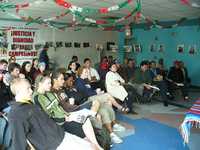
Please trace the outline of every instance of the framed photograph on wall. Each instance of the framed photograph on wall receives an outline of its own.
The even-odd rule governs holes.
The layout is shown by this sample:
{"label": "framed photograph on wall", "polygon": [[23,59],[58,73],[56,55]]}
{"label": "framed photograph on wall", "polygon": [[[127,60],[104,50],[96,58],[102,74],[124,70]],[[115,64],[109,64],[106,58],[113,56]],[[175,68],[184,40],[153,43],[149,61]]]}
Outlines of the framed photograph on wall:
{"label": "framed photograph on wall", "polygon": [[58,48],[63,47],[63,42],[62,41],[58,41],[57,43],[56,41],[56,47]]}
{"label": "framed photograph on wall", "polygon": [[156,50],[156,44],[150,44],[149,48],[150,52],[155,52]]}
{"label": "framed photograph on wall", "polygon": [[184,51],[184,44],[179,44],[178,46],[177,44],[177,49],[178,53],[183,53]]}
{"label": "framed photograph on wall", "polygon": [[97,51],[101,51],[105,49],[104,48],[103,44],[98,44],[98,42],[95,46],[95,47]]}
{"label": "framed photograph on wall", "polygon": [[84,42],[83,45],[84,48],[86,48],[90,47],[90,43],[88,42]]}
{"label": "framed photograph on wall", "polygon": [[65,47],[67,48],[71,48],[72,47],[72,43],[70,42],[65,42]]}
{"label": "framed photograph on wall", "polygon": [[163,46],[165,45],[161,44],[159,45],[158,46],[158,52],[164,52],[165,47]]}
{"label": "framed photograph on wall", "polygon": [[196,45],[189,45],[188,50],[189,54],[193,55],[197,53]]}
{"label": "framed photograph on wall", "polygon": [[141,45],[139,44],[135,44],[133,45],[134,51],[134,52],[138,52],[136,53],[141,52]]}
{"label": "framed photograph on wall", "polygon": [[115,42],[107,42],[107,50],[110,51],[112,50],[113,46],[115,46]]}
{"label": "framed photograph on wall", "polygon": [[35,44],[35,50],[39,50],[43,48],[44,46],[44,44]]}
{"label": "framed photograph on wall", "polygon": [[50,46],[48,47],[53,47],[53,42],[46,42],[45,45]]}
{"label": "framed photograph on wall", "polygon": [[132,46],[130,45],[125,45],[124,48],[125,52],[132,52]]}
{"label": "framed photograph on wall", "polygon": [[74,48],[81,48],[81,43],[77,42],[74,42]]}

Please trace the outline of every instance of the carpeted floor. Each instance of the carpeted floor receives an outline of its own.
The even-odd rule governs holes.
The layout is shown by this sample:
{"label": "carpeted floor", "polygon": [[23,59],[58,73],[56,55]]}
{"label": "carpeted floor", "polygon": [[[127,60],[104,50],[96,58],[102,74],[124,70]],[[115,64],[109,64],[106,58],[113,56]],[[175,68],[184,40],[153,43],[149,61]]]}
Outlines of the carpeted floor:
{"label": "carpeted floor", "polygon": [[183,145],[183,141],[177,129],[155,121],[153,121],[149,119],[132,119],[127,117],[123,115],[118,115],[118,119],[123,122],[125,122],[135,127],[135,134],[133,134],[123,138],[124,142],[121,144],[117,144],[111,149],[114,150],[189,150],[188,146],[187,145]]}

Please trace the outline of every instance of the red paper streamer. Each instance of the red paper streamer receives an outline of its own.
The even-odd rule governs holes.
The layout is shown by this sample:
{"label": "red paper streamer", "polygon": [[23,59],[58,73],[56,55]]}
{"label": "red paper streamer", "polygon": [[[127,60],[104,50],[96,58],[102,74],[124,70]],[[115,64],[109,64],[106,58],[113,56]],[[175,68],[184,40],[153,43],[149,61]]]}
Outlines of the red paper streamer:
{"label": "red paper streamer", "polygon": [[100,8],[99,11],[99,12],[103,14],[108,13],[108,8],[102,7],[104,8]]}
{"label": "red paper streamer", "polygon": [[190,5],[189,0],[180,0],[180,2],[184,5],[189,5],[189,3]]}
{"label": "red paper streamer", "polygon": [[67,2],[66,2],[63,0],[55,0],[55,2],[59,5],[63,6],[67,8],[69,8],[73,5],[71,3]]}
{"label": "red paper streamer", "polygon": [[104,20],[96,20],[96,24],[105,24],[108,23]]}
{"label": "red paper streamer", "polygon": [[16,7],[16,11],[18,14],[19,10],[19,9],[27,7],[29,7],[29,3],[24,3],[26,4],[20,4],[22,5],[19,4],[14,7]]}
{"label": "red paper streamer", "polygon": [[128,3],[131,3],[132,1],[133,0],[128,0]]}

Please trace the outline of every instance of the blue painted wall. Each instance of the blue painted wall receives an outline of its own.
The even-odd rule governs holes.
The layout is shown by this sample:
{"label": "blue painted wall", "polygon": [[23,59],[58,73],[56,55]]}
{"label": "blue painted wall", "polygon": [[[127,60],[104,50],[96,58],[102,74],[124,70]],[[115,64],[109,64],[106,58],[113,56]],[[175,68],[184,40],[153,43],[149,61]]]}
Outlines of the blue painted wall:
{"label": "blue painted wall", "polygon": [[[155,28],[150,30],[145,30],[141,28],[137,28],[133,30],[133,35],[138,43],[141,44],[142,48],[142,52],[138,54],[133,53],[129,54],[131,57],[135,57],[136,60],[138,64],[144,59],[157,60],[160,58],[164,58],[165,65],[167,68],[171,66],[172,65],[174,60],[180,60],[184,61],[187,68],[188,68],[189,74],[192,80],[192,84],[195,85],[200,86],[200,26],[198,25],[192,25],[190,26],[183,26],[177,27],[170,29],[159,29]],[[157,48],[160,44],[163,44],[165,48],[164,52],[150,52],[150,46],[151,44],[155,44]],[[189,54],[189,46],[192,45],[196,45],[197,49],[197,54],[193,55]],[[184,53],[178,53],[177,50],[177,45],[179,45],[180,44],[184,44]],[[124,33],[119,33],[120,45],[120,47],[122,47],[124,38]],[[122,53],[122,49],[119,54],[121,55]],[[121,58],[124,56],[118,56]]]}

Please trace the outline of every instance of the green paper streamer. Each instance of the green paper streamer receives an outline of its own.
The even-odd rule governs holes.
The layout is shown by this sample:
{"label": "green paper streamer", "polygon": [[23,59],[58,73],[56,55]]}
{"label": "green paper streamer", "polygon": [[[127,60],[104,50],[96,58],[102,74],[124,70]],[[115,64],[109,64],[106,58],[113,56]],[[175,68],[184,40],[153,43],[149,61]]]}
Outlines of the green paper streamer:
{"label": "green paper streamer", "polygon": [[118,5],[120,9],[124,7],[128,4],[128,1],[126,1]]}
{"label": "green paper streamer", "polygon": [[96,9],[87,8],[83,8],[83,12],[82,10],[83,15],[90,15],[98,13],[98,10]]}

